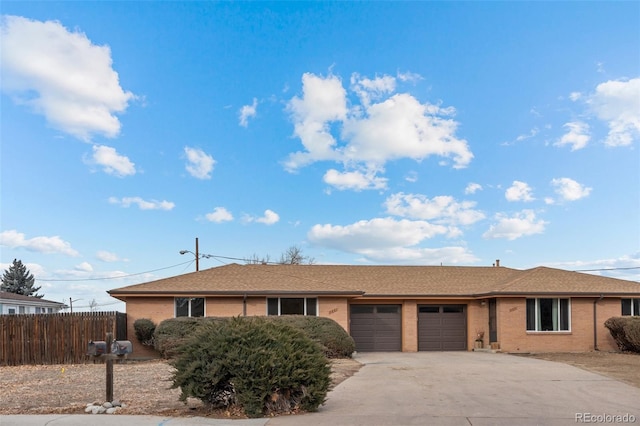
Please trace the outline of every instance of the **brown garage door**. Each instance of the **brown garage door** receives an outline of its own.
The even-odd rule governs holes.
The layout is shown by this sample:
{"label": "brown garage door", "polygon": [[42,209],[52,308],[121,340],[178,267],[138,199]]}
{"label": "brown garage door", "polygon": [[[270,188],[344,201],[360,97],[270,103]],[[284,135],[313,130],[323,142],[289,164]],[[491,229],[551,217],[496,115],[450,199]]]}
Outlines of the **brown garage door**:
{"label": "brown garage door", "polygon": [[356,344],[356,351],[364,352],[383,351],[401,351],[402,347],[401,334],[401,305],[352,305],[350,312],[350,332]]}
{"label": "brown garage door", "polygon": [[467,350],[466,333],[466,313],[464,305],[420,305],[418,308],[418,351],[444,351]]}

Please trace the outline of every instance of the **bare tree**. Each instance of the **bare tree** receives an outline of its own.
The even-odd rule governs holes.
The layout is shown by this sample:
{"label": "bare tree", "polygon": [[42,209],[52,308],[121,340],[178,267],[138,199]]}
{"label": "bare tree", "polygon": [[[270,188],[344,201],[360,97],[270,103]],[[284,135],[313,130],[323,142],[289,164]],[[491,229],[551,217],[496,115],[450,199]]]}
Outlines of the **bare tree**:
{"label": "bare tree", "polygon": [[93,312],[97,310],[98,304],[94,297],[89,304],[90,311]]}
{"label": "bare tree", "polygon": [[315,263],[315,259],[309,256],[304,255],[302,250],[299,246],[293,245],[288,248],[285,252],[281,254],[280,261],[277,263],[283,264],[298,265],[303,264],[307,264],[311,265]]}

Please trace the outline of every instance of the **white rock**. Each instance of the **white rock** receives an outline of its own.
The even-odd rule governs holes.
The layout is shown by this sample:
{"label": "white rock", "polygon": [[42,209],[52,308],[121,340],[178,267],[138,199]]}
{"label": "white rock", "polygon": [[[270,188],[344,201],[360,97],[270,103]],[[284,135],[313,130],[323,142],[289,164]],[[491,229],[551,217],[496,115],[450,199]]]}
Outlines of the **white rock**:
{"label": "white rock", "polygon": [[102,407],[98,406],[92,406],[91,409],[92,414],[99,414],[99,409]]}
{"label": "white rock", "polygon": [[111,408],[113,407],[112,403],[108,402],[105,402],[102,406],[107,409]]}
{"label": "white rock", "polygon": [[92,411],[93,406],[92,405],[88,405],[85,409],[85,411],[84,409],[85,413],[91,413]]}
{"label": "white rock", "polygon": [[97,414],[104,414],[106,412],[106,408],[105,408],[101,406],[99,408],[98,406]]}
{"label": "white rock", "polygon": [[106,414],[114,414],[117,410],[117,408],[112,407],[107,409],[106,410]]}

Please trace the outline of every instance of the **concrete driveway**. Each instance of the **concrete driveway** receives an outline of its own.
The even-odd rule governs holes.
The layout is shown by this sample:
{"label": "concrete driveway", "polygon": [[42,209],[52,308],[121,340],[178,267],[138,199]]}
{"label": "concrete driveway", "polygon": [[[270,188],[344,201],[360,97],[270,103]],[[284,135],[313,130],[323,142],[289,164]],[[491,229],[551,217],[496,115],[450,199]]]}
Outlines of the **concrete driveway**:
{"label": "concrete driveway", "polygon": [[[600,419],[594,416],[624,416],[640,425],[640,389],[617,381],[564,364],[503,354],[471,352],[421,352],[417,353],[366,353],[357,355],[355,359],[364,364],[358,373],[338,386],[329,395],[327,403],[318,412],[303,416],[281,417],[270,420],[267,424],[271,426],[302,424],[327,425],[523,425],[574,425],[581,422],[576,416],[581,416],[586,422],[593,423]],[[615,423],[616,418],[610,417],[599,423]]]}

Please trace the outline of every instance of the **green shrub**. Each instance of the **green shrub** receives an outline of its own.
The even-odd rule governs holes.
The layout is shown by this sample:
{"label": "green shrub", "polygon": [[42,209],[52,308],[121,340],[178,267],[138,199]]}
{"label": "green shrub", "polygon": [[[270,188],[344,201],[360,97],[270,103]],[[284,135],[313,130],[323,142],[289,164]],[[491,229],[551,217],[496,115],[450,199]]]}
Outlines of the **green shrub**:
{"label": "green shrub", "polygon": [[237,317],[222,319],[214,323],[203,323],[178,353],[172,364],[176,369],[173,378],[173,388],[181,388],[181,401],[193,396],[213,408],[225,408],[236,406],[243,409],[246,415],[252,417],[303,410],[314,411],[325,401],[330,382],[330,367],[319,345],[294,328],[278,321],[269,321],[262,317]]}
{"label": "green shrub", "polygon": [[203,324],[221,321],[221,318],[215,317],[180,317],[165,320],[160,323],[156,328],[154,335],[155,343],[155,349],[159,351],[162,356],[166,358],[172,358],[180,352],[180,347],[192,337]]}
{"label": "green shrub", "polygon": [[611,317],[603,324],[608,328],[618,347],[622,351],[631,351],[640,353],[640,317]]}
{"label": "green shrub", "polygon": [[352,337],[335,321],[329,318],[312,316],[292,315],[272,317],[266,317],[273,321],[280,321],[290,325],[300,330],[310,338],[318,343],[322,346],[325,356],[329,358],[345,358],[350,357],[355,350],[355,343]]}
{"label": "green shrub", "polygon": [[135,334],[137,339],[142,345],[147,346],[154,346],[155,343],[154,338],[154,334],[156,327],[155,323],[152,320],[145,318],[139,319],[134,322],[134,326]]}

